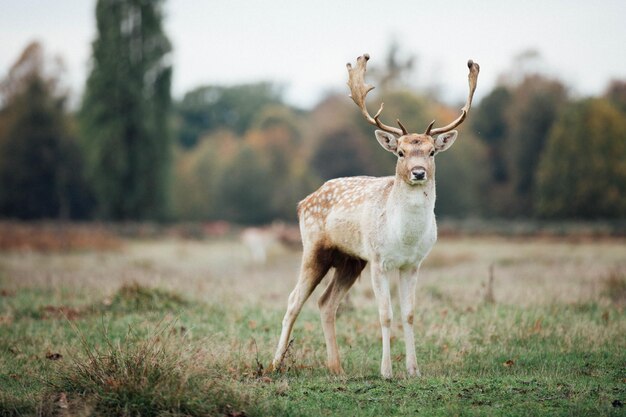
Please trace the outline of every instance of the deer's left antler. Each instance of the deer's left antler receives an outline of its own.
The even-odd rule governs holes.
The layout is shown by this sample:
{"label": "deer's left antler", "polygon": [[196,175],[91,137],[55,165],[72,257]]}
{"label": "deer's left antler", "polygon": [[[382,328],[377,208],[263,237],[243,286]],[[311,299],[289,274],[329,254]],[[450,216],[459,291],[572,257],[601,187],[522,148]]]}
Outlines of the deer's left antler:
{"label": "deer's left antler", "polygon": [[470,109],[474,93],[477,83],[477,79],[480,69],[479,64],[470,59],[467,63],[469,70],[468,78],[469,88],[469,94],[465,105],[461,110],[461,115],[456,120],[445,126],[439,128],[431,129],[434,124],[434,120],[430,123],[425,132],[426,135],[433,135],[448,132],[461,124],[465,120]]}

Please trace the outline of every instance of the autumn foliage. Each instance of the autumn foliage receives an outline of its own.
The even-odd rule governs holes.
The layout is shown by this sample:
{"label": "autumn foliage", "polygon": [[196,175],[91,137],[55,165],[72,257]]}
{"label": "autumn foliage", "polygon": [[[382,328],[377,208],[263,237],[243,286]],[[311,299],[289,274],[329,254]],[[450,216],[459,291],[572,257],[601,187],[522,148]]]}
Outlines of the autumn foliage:
{"label": "autumn foliage", "polygon": [[[169,81],[143,87],[155,94],[127,95],[138,103],[127,109],[99,106],[108,100],[108,60],[92,71],[85,98],[79,111],[82,129],[76,129],[76,116],[65,107],[67,93],[61,88],[63,71],[49,71],[55,62],[46,56],[40,44],[29,45],[6,76],[0,90],[0,217],[15,219],[154,219],[174,221],[225,221],[246,224],[262,224],[277,220],[296,221],[296,204],[329,178],[360,175],[382,176],[394,174],[395,157],[379,148],[370,125],[364,122],[345,91],[329,93],[308,111],[286,104],[280,86],[265,82],[228,86],[197,86],[169,107]],[[474,106],[455,146],[437,158],[437,215],[451,217],[586,219],[623,219],[626,215],[625,167],[626,119],[625,81],[612,80],[602,98],[574,99],[563,82],[538,72],[508,74]],[[374,109],[384,96],[386,122],[399,117],[410,131],[422,131],[432,118],[441,124],[456,118],[460,106],[443,104],[431,88],[417,90],[407,82],[411,62],[393,57],[371,68],[372,83],[379,86],[369,98]],[[166,79],[171,68],[161,66],[163,54],[153,56]],[[167,51],[170,45],[157,29],[155,35]],[[140,106],[156,111],[146,120]],[[97,44],[93,52],[99,54],[106,45]],[[157,107],[155,93],[163,94]],[[102,21],[116,17],[99,15]],[[112,35],[103,29],[101,36]]]}

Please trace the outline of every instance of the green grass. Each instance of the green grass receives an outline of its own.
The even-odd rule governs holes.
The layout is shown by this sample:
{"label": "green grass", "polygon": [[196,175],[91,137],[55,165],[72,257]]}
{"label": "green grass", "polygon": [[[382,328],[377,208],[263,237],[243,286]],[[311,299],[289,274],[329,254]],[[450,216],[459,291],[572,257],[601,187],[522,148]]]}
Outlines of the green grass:
{"label": "green grass", "polygon": [[[562,294],[559,278],[552,269],[544,271],[553,281],[540,290],[553,292],[531,300],[515,297],[518,281],[532,265],[507,264],[496,271],[494,304],[483,303],[480,284],[487,276],[471,278],[486,243],[478,240],[473,256],[452,255],[449,266],[441,255],[435,268],[424,270],[415,323],[417,351],[422,378],[409,380],[404,373],[404,349],[399,324],[394,324],[392,346],[394,380],[388,381],[379,378],[380,340],[376,307],[366,278],[357,284],[351,301],[355,308],[344,310],[338,320],[338,339],[346,376],[331,377],[324,368],[325,347],[314,302],[308,303],[297,322],[284,374],[265,373],[276,343],[288,291],[293,283],[292,268],[297,268],[298,254],[282,253],[267,266],[241,265],[222,276],[227,267],[217,259],[204,269],[193,247],[176,248],[176,261],[162,255],[163,245],[155,242],[153,267],[146,273],[138,263],[148,252],[142,245],[129,249],[127,260],[114,255],[44,255],[31,258],[25,267],[23,255],[5,255],[0,265],[0,415],[243,416],[265,415],[296,416],[340,415],[369,416],[394,415],[488,416],[547,415],[626,415],[626,350],[626,324],[622,292],[622,280],[619,248],[607,258],[599,258],[604,267],[589,276],[563,277],[578,295]],[[582,263],[577,247],[553,247],[555,258]],[[116,273],[106,282],[93,277],[94,263],[110,264]],[[497,243],[499,260],[522,256],[529,248],[514,244],[505,251]],[[443,242],[445,251],[469,252],[468,246]],[[140,283],[147,274],[164,275],[171,274],[159,282]],[[54,274],[47,282],[37,279],[41,267]],[[457,292],[458,276],[469,277],[463,292]],[[85,285],[63,284],[77,273]],[[204,249],[221,251],[228,242]],[[485,265],[497,263],[497,259],[484,259]],[[545,256],[536,263],[546,269]],[[180,261],[187,270],[173,268]]]}

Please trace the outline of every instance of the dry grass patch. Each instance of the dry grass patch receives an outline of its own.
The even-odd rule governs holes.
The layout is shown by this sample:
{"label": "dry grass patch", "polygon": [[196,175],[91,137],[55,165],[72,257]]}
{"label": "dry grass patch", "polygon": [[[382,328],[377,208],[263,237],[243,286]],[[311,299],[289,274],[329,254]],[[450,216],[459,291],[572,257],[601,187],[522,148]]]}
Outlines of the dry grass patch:
{"label": "dry grass patch", "polygon": [[608,273],[604,279],[603,283],[604,289],[602,294],[606,296],[614,303],[622,306],[626,305],[626,268],[616,268],[608,272]]}
{"label": "dry grass patch", "polygon": [[74,330],[80,336],[81,350],[69,354],[71,362],[60,370],[52,382],[43,409],[43,415],[73,415],[122,416],[204,416],[231,415],[246,416],[253,407],[253,396],[237,389],[237,381],[229,376],[225,363],[220,363],[220,352],[211,352],[211,343],[194,343],[186,337],[186,332],[179,332],[175,321],[160,322],[146,337],[137,333],[131,328],[123,337],[115,337],[105,332],[104,337],[105,342],[101,347],[90,343],[85,335],[74,325]]}
{"label": "dry grass patch", "polygon": [[106,310],[121,312],[136,312],[156,310],[175,310],[188,304],[188,302],[179,294],[158,288],[152,288],[141,285],[137,283],[124,284],[110,299],[105,299],[103,303]]}
{"label": "dry grass patch", "polygon": [[57,252],[92,250],[107,251],[120,249],[122,245],[122,240],[102,226],[96,225],[83,225],[72,223],[34,223],[0,222],[0,251],[18,251]]}

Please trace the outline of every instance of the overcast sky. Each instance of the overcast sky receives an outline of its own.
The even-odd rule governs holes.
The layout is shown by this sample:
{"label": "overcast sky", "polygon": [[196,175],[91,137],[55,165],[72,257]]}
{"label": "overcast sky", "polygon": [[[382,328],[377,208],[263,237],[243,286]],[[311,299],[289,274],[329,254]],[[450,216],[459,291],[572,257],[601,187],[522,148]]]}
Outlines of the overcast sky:
{"label": "overcast sky", "polygon": [[[174,47],[174,69],[173,94],[178,97],[191,88],[204,84],[230,84],[263,80],[281,82],[286,88],[286,99],[293,104],[309,107],[330,90],[345,91],[346,72],[345,63],[365,51],[371,54],[370,66],[382,61],[391,39],[397,39],[404,53],[417,55],[418,61],[413,83],[417,85],[436,83],[449,101],[464,101],[467,87],[465,63],[469,57],[481,64],[477,98],[490,91],[499,75],[511,67],[512,57],[524,50],[535,49],[541,53],[544,69],[564,80],[576,95],[599,94],[611,78],[626,78],[626,0],[547,0],[423,1],[413,0],[359,1],[317,0],[311,1],[167,0],[165,27]],[[41,40],[48,52],[62,56],[67,66],[67,80],[76,98],[81,94],[88,70],[91,42],[95,36],[94,0],[0,0],[0,77],[4,75],[30,40]]]}

